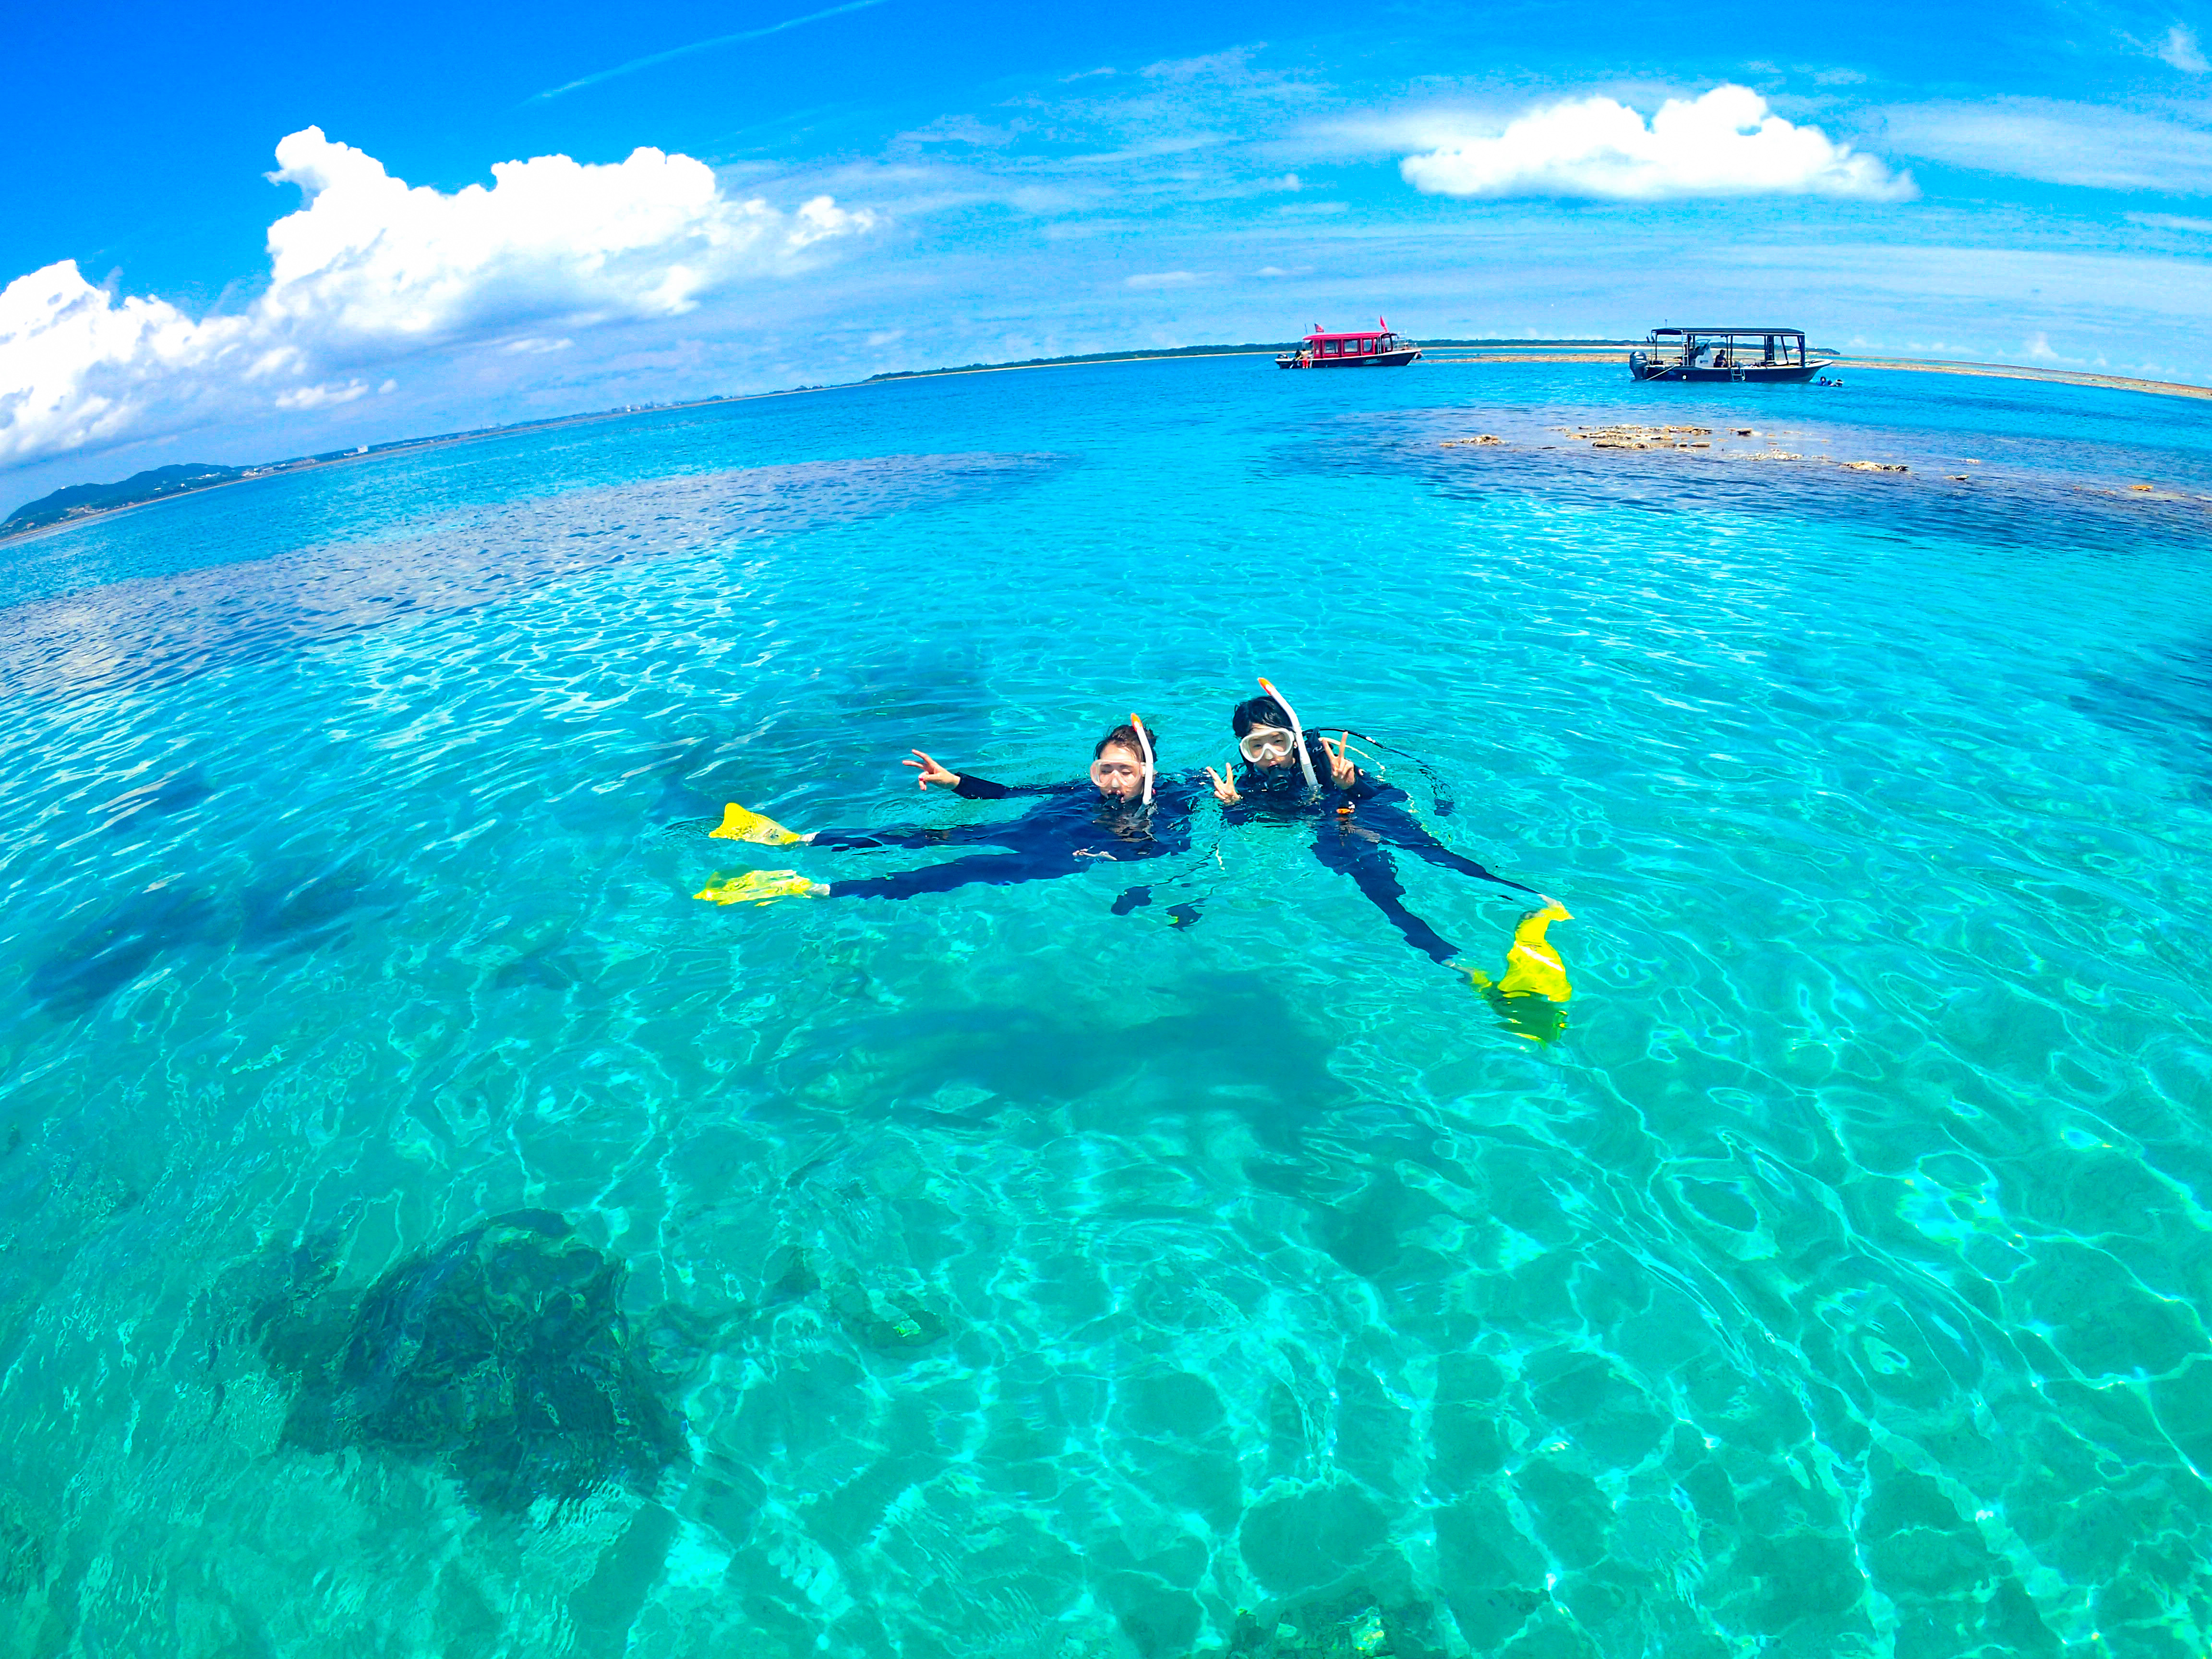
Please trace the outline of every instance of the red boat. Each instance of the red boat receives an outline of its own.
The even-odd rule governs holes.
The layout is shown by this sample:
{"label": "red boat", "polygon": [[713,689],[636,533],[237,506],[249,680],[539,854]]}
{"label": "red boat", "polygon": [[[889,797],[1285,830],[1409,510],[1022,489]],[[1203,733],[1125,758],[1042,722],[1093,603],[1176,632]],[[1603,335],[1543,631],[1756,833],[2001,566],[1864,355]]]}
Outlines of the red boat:
{"label": "red boat", "polygon": [[1362,366],[1395,367],[1407,365],[1420,358],[1421,351],[1417,343],[1388,331],[1386,319],[1378,319],[1378,329],[1373,331],[1328,332],[1319,329],[1304,337],[1297,351],[1277,355],[1276,367],[1285,369]]}

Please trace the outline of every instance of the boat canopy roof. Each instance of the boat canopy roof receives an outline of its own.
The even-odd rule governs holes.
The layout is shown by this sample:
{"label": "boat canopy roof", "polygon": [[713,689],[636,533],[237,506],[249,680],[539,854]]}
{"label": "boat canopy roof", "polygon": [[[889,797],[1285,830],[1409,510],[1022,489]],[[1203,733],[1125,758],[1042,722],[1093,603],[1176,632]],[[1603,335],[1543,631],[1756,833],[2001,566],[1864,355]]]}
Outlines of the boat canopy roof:
{"label": "boat canopy roof", "polygon": [[1304,337],[1307,343],[1320,343],[1337,341],[1364,341],[1395,337],[1393,331],[1384,329],[1343,332],[1315,331]]}
{"label": "boat canopy roof", "polygon": [[1789,328],[1733,325],[1717,326],[1705,327],[1660,328],[1650,331],[1650,337],[1655,338],[1692,336],[1700,337],[1728,336],[1765,337],[1771,336],[1802,339],[1805,337],[1802,331]]}

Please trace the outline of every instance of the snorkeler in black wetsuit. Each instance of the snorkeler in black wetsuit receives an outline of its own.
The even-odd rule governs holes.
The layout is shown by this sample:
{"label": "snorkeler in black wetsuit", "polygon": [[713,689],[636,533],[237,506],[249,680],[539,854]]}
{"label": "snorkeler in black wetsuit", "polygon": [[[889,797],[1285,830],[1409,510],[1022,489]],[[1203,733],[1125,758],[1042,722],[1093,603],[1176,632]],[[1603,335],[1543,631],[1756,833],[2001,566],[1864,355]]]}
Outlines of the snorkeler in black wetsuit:
{"label": "snorkeler in black wetsuit", "polygon": [[[919,787],[946,787],[965,799],[986,800],[1040,795],[1042,801],[1017,819],[994,823],[898,830],[828,830],[800,835],[732,802],[714,836],[776,845],[801,843],[848,851],[987,845],[1008,850],[963,857],[894,875],[817,883],[793,871],[755,872],[710,884],[696,897],[717,903],[763,902],[793,896],[908,898],[975,884],[1005,885],[1066,876],[1093,861],[1129,863],[1188,849],[1191,813],[1198,793],[1194,780],[1160,780],[1152,769],[1149,733],[1127,724],[1109,732],[1097,745],[1088,781],[1014,787],[951,772],[921,750],[902,764],[917,769]],[[1120,915],[1149,902],[1149,890],[1139,886],[1122,894],[1113,908]]]}
{"label": "snorkeler in black wetsuit", "polygon": [[1404,891],[1387,849],[1395,847],[1437,866],[1542,899],[1534,890],[1499,876],[1443,844],[1413,816],[1407,792],[1365,775],[1347,757],[1348,738],[1335,750],[1320,735],[1300,731],[1286,707],[1273,694],[1241,702],[1231,715],[1243,767],[1232,762],[1218,774],[1206,769],[1231,822],[1314,820],[1316,854],[1323,865],[1349,877],[1413,945],[1444,966],[1457,966],[1458,949],[1404,905]]}

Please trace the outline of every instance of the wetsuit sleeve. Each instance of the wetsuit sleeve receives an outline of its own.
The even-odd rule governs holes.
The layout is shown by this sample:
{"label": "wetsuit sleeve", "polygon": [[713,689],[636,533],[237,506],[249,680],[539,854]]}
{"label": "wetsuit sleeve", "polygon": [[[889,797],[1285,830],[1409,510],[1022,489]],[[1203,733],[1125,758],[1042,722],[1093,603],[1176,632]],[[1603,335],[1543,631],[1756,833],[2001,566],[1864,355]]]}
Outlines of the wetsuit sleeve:
{"label": "wetsuit sleeve", "polygon": [[1033,785],[1006,785],[968,774],[962,774],[954,793],[963,799],[988,800],[1023,795],[1043,795],[1066,793],[1075,786],[1062,784]]}

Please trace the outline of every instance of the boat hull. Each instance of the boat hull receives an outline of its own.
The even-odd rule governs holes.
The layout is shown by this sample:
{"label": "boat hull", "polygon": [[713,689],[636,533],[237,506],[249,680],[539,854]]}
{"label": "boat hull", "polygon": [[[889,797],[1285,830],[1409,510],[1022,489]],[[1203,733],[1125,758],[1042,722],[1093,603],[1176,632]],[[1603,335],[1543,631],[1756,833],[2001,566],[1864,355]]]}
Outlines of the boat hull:
{"label": "boat hull", "polygon": [[1757,383],[1803,383],[1828,365],[1824,363],[1779,366],[1747,366],[1737,368],[1694,368],[1686,369],[1673,365],[1656,365],[1631,360],[1632,378],[1640,380],[1742,384]]}
{"label": "boat hull", "polygon": [[1419,359],[1422,354],[1417,348],[1404,350],[1352,356],[1310,357],[1301,360],[1294,356],[1278,356],[1275,359],[1276,367],[1284,369],[1314,368],[1343,368],[1364,367],[1399,367],[1407,365]]}

